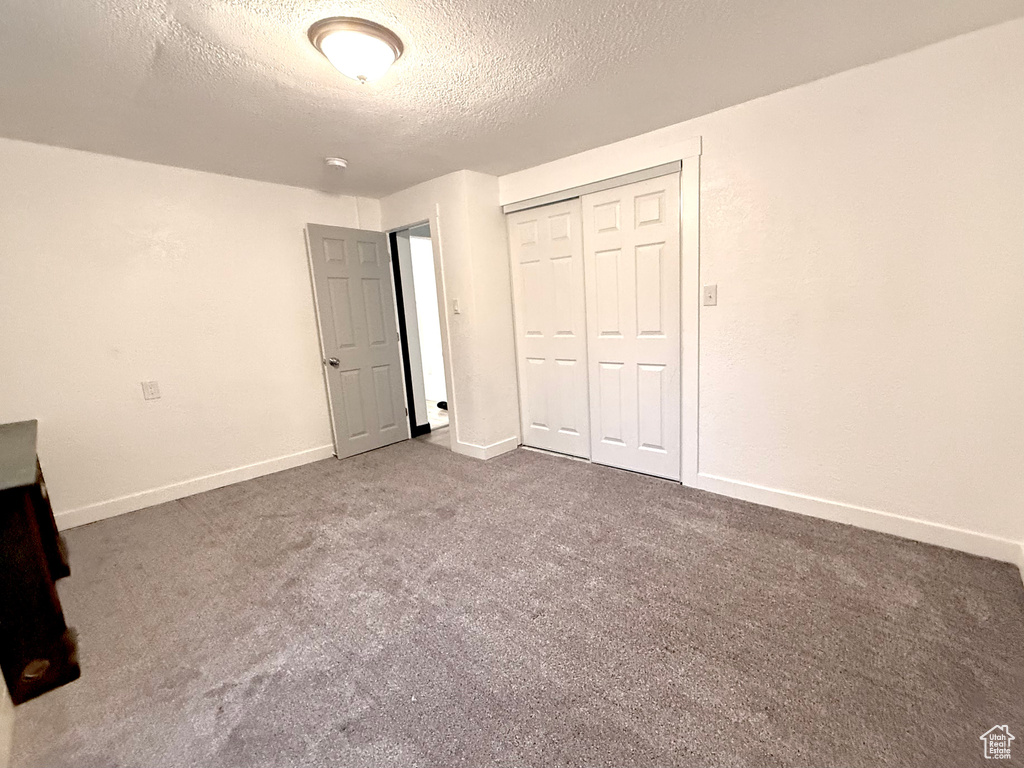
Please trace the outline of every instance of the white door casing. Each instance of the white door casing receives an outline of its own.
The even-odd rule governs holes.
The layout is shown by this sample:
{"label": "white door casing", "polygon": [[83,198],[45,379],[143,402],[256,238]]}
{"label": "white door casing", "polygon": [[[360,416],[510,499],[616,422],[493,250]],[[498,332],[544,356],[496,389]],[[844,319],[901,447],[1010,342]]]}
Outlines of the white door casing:
{"label": "white door casing", "polygon": [[591,457],[594,462],[662,477],[680,480],[680,445],[680,236],[679,177],[677,173],[583,196],[582,203],[590,400]]}
{"label": "white door casing", "polygon": [[507,219],[511,257],[522,438],[525,445],[585,458],[590,458],[590,445],[586,348],[586,314],[581,230],[582,222],[580,200],[567,201],[509,214]]}
{"label": "white door casing", "polygon": [[384,233],[310,224],[306,230],[324,367],[337,457],[343,458],[409,438],[408,421],[405,416],[404,377],[398,334],[387,238]]}

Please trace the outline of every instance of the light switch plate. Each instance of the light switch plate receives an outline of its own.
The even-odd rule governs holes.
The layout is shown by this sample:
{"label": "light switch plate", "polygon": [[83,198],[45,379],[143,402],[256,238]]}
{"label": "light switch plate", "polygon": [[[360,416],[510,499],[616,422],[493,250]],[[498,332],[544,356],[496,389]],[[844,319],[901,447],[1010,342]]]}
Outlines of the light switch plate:
{"label": "light switch plate", "polygon": [[717,306],[717,284],[703,286],[703,306]]}
{"label": "light switch plate", "polygon": [[452,302],[452,308],[453,314],[461,314],[461,310],[459,301],[456,297]]}
{"label": "light switch plate", "polygon": [[146,381],[141,383],[143,394],[145,400],[155,400],[161,397],[157,381]]}

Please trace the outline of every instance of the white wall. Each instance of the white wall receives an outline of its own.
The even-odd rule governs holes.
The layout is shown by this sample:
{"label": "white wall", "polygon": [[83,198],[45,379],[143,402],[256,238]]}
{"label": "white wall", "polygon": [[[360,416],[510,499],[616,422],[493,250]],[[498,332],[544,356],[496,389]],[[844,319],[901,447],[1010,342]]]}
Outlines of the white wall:
{"label": "white wall", "polygon": [[1011,560],[1018,558],[1024,533],[1024,49],[1024,20],[1016,20],[668,128],[500,178],[502,204],[677,159],[702,137],[699,278],[684,287],[695,293],[703,282],[718,284],[718,307],[701,307],[699,337],[699,487]]}
{"label": "white wall", "polygon": [[[498,179],[471,171],[460,171],[424,183],[382,199],[380,203],[383,230],[392,230],[429,220],[439,295],[442,341],[449,366],[445,376],[454,451],[483,459],[514,448],[519,441],[518,414],[510,281],[504,220],[498,202]],[[458,299],[462,313],[453,314],[452,302]]]}
{"label": "white wall", "polygon": [[415,310],[417,319],[421,376],[425,398],[434,402],[446,400],[445,379],[436,282],[431,238],[411,237],[410,241],[411,253],[411,268],[414,279]]}
{"label": "white wall", "polygon": [[[303,231],[306,222],[379,229],[379,207],[376,202],[0,139],[0,412],[0,421],[38,418],[41,460],[59,522],[65,527],[332,454],[331,440]],[[163,398],[144,402],[140,381],[158,380]]]}

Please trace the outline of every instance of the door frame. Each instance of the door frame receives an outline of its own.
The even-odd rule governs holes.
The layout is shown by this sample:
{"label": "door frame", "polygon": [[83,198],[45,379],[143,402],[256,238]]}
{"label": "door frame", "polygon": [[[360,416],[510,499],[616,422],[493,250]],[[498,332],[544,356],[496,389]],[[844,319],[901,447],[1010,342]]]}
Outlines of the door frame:
{"label": "door frame", "polygon": [[407,416],[410,438],[414,438],[431,432],[429,421],[424,425],[417,424],[416,411],[416,401],[412,377],[412,372],[403,286],[398,246],[398,232],[404,230],[395,230],[387,233],[389,249],[391,260],[400,346],[402,354],[407,408]]}
{"label": "door frame", "polygon": [[701,269],[699,252],[700,238],[700,176],[701,142],[698,138],[694,154],[683,157],[680,176],[681,334],[681,388],[682,392],[681,411],[681,484],[695,488],[699,486],[699,339],[701,296]]}
{"label": "door frame", "polygon": [[[454,389],[454,381],[452,372],[451,345],[450,331],[447,312],[448,301],[443,258],[440,217],[435,207],[435,213],[427,219],[423,219],[385,230],[395,273],[393,280],[399,280],[398,273],[397,233],[427,225],[429,227],[440,325],[442,355],[448,406],[449,428],[449,449],[454,451],[454,446],[457,440],[457,413],[458,403]],[[401,318],[400,335],[403,363],[406,373],[406,380],[412,380],[409,365],[407,330],[402,312],[398,312]],[[411,382],[405,386],[409,403],[409,426],[411,434],[414,427]],[[396,282],[396,308],[398,304],[397,296],[399,287]],[[430,432],[429,428],[420,434]]]}

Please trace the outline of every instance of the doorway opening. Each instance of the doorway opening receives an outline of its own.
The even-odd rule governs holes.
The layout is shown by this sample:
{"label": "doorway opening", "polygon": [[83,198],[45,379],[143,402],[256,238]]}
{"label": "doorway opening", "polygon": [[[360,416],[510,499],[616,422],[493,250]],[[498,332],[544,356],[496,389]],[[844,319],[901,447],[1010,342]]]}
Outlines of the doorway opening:
{"label": "doorway opening", "polygon": [[434,257],[429,223],[391,232],[390,239],[400,337],[403,351],[410,433],[413,438],[450,448],[448,404],[449,398],[446,385]]}

